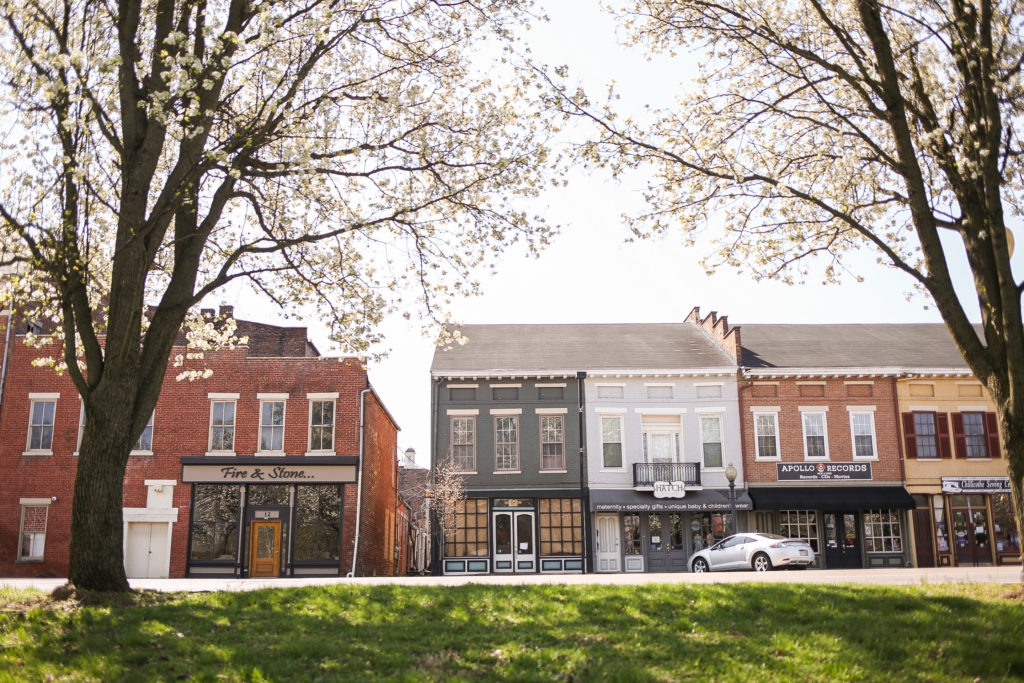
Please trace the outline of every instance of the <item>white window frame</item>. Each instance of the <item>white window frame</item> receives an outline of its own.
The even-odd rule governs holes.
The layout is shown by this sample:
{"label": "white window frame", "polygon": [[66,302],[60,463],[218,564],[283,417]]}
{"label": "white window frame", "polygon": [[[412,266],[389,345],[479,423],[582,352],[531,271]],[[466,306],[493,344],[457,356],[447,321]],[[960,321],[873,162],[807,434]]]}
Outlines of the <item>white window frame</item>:
{"label": "white window frame", "polygon": [[[798,410],[801,416],[802,436],[804,459],[811,461],[825,461],[830,459],[827,418],[828,406],[815,406],[811,407],[803,406],[799,406]],[[807,418],[810,416],[820,416],[821,422],[823,444],[824,456],[811,456],[808,452],[808,443]]]}
{"label": "white window frame", "polygon": [[[261,393],[256,395],[260,403],[259,410],[259,423],[257,437],[257,443],[258,449],[255,454],[261,456],[265,455],[276,456],[280,456],[285,454],[285,435],[287,420],[287,404],[288,394],[269,394]],[[281,412],[281,425],[264,425],[263,420],[263,406],[268,403],[279,403],[282,405]],[[265,426],[273,430],[280,427],[281,433],[281,449],[263,449],[263,430]]]}
{"label": "white window frame", "polygon": [[[495,454],[494,465],[494,470],[496,474],[520,474],[522,465],[521,458],[521,411],[507,410],[501,410],[499,411],[491,410],[494,433]],[[511,419],[515,420],[515,434],[516,440],[513,442],[503,442],[499,445],[514,445],[515,468],[498,468],[498,448],[499,444],[498,437],[499,432],[498,425],[499,419]]]}
{"label": "white window frame", "polygon": [[641,426],[642,431],[641,442],[643,462],[648,463],[653,463],[651,452],[651,441],[649,437],[661,435],[669,435],[673,437],[672,442],[674,453],[671,463],[680,463],[684,461],[682,440],[683,436],[681,421],[677,419],[674,423],[669,421],[661,422],[646,422],[642,421]]}
{"label": "white window frame", "polygon": [[145,429],[150,429],[150,449],[140,449],[136,447],[140,445],[142,437],[142,433],[134,445],[130,455],[141,456],[153,455],[152,443],[153,439],[155,409],[149,419],[146,427],[143,431],[145,435]]}
{"label": "white window frame", "polygon": [[[599,413],[599,438],[601,445],[601,472],[622,472],[627,471],[627,464],[625,448],[625,434],[624,415],[621,413]],[[620,459],[621,465],[618,467],[606,467],[604,460],[604,438],[603,421],[606,419],[613,419],[618,421],[619,425],[619,435]]]}
{"label": "white window frame", "polygon": [[[701,466],[701,471],[724,471],[726,464],[725,429],[724,410],[719,410],[697,410],[698,426],[698,438],[700,442]],[[704,437],[702,420],[706,418],[717,418],[719,425],[719,444],[721,448],[721,456],[722,464],[718,466],[706,466],[704,450]]]}
{"label": "white window frame", "polygon": [[[16,558],[16,562],[21,563],[36,563],[45,561],[45,554],[46,536],[49,518],[48,510],[52,499],[42,498],[37,499],[23,498],[19,500],[20,508],[20,517],[18,531]],[[22,551],[24,537],[25,513],[27,508],[43,508],[46,512],[46,519],[44,523],[44,528],[42,532],[30,532],[34,534],[41,534],[42,538],[41,545],[38,555],[23,556]]]}
{"label": "white window frame", "polygon": [[[27,430],[24,455],[35,456],[42,456],[53,455],[53,443],[56,436],[56,432],[55,428],[57,412],[56,410],[60,395],[59,393],[30,393]],[[50,448],[32,448],[33,415],[35,411],[35,406],[40,403],[53,403],[53,416],[52,421],[49,425],[50,433]]]}
{"label": "white window frame", "polygon": [[[208,450],[206,455],[218,456],[235,455],[237,446],[237,403],[240,395],[236,393],[232,394],[228,393],[212,393],[207,395],[210,402],[208,444]],[[233,421],[231,425],[232,433],[232,449],[214,450],[212,438],[213,432],[214,407],[216,403],[234,403],[232,412],[233,416]]]}
{"label": "white window frame", "polygon": [[[753,428],[754,438],[755,460],[766,461],[777,461],[781,460],[781,450],[779,430],[780,430],[779,413],[780,411],[778,407],[751,407],[751,411],[753,416]],[[761,453],[760,442],[758,430],[758,418],[762,416],[770,417],[774,428],[774,432],[775,456],[763,456]]]}
{"label": "white window frame", "polygon": [[[848,406],[847,409],[849,414],[850,424],[851,446],[851,455],[854,460],[859,460],[866,461],[873,460],[878,461],[878,446],[877,435],[874,416],[875,410],[875,406]],[[854,421],[856,415],[868,415],[870,419],[872,446],[872,456],[862,456],[857,454],[857,447],[856,442],[857,434]]]}
{"label": "white window frame", "polygon": [[477,442],[478,431],[477,426],[477,410],[469,411],[449,411],[449,441],[452,451],[452,461],[456,468],[460,465],[455,457],[454,448],[456,444],[454,443],[455,437],[454,421],[458,419],[461,420],[470,420],[472,427],[472,442],[469,444],[457,444],[461,446],[471,445],[472,459],[472,468],[466,470],[456,469],[461,474],[477,474],[477,459],[478,455]]}
{"label": "white window frame", "polygon": [[76,447],[72,455],[78,457],[81,446],[84,430],[85,414],[84,401],[80,399],[80,411],[78,429],[77,434]]}
{"label": "white window frame", "polygon": [[[566,415],[552,411],[547,411],[537,410],[539,446],[539,472],[544,473],[567,473],[566,460],[567,456],[566,451],[566,441],[565,437],[566,419]],[[558,418],[561,424],[560,429],[561,463],[559,467],[544,467],[544,447],[546,443],[556,443],[554,442],[545,442],[543,425],[544,419]]]}
{"label": "white window frame", "polygon": [[[308,404],[307,437],[307,451],[304,455],[311,456],[315,456],[332,455],[336,454],[336,432],[337,400],[340,395],[337,391],[330,393],[307,393]],[[331,441],[331,448],[314,450],[312,442],[313,428],[313,407],[316,402],[328,402],[332,404],[332,418],[330,427]]]}

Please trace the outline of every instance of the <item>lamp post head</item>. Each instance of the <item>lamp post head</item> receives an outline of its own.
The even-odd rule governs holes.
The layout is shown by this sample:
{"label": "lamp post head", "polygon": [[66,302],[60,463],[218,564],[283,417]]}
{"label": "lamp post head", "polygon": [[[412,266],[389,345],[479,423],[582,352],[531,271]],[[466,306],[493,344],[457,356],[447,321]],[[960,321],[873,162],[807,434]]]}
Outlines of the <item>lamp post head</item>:
{"label": "lamp post head", "polygon": [[730,484],[733,484],[737,478],[738,472],[734,465],[730,462],[725,469],[725,474],[726,478]]}

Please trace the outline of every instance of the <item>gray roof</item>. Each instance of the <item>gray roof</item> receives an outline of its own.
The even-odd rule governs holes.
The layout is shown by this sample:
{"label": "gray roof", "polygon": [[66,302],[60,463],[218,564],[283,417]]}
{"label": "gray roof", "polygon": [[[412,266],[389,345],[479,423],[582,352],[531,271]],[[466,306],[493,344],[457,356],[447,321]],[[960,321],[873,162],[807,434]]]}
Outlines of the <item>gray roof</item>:
{"label": "gray roof", "polygon": [[742,365],[753,370],[770,368],[838,368],[967,369],[966,365],[944,324],[741,324],[740,330],[743,353]]}
{"label": "gray roof", "polygon": [[529,324],[462,325],[455,328],[468,340],[464,345],[454,344],[436,349],[431,369],[432,373],[440,375],[478,374],[487,375],[542,373],[567,374],[583,370],[594,372],[613,370],[675,370],[720,369],[727,372],[736,369],[736,362],[698,326],[692,323],[665,323],[659,324]]}

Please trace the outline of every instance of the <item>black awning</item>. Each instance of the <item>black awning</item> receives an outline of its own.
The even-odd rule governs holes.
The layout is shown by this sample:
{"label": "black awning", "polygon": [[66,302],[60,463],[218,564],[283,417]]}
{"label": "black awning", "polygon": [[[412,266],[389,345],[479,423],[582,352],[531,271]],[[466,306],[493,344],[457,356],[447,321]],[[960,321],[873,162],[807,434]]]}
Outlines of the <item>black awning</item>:
{"label": "black awning", "polygon": [[[731,508],[728,490],[722,489],[707,489],[687,492],[684,498],[655,498],[652,491],[616,490],[590,489],[590,510],[598,512],[664,512],[707,511],[728,512]],[[744,511],[752,509],[751,500],[743,489],[737,488],[735,492],[735,506],[737,511]]]}
{"label": "black awning", "polygon": [[889,486],[850,486],[836,487],[750,487],[749,492],[756,510],[805,509],[832,511],[875,509],[912,509],[916,507],[913,497],[903,487]]}

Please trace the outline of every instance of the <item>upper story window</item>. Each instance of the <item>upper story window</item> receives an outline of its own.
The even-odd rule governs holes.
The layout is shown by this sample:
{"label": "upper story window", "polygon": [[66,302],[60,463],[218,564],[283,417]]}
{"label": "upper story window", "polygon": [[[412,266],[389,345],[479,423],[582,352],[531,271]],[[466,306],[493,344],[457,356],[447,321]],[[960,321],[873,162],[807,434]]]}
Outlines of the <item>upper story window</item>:
{"label": "upper story window", "polygon": [[456,469],[463,472],[476,472],[476,441],[475,434],[476,416],[452,416],[451,421],[451,433],[452,455]]}
{"label": "upper story window", "polygon": [[316,398],[310,396],[309,440],[308,448],[310,453],[326,453],[334,451],[333,432],[334,432],[335,396]]}
{"label": "upper story window", "polygon": [[474,401],[476,397],[476,387],[449,387],[449,397],[451,401]]}
{"label": "upper story window", "polygon": [[564,471],[566,467],[564,448],[564,415],[540,415],[541,451],[540,469],[545,470],[559,470]]}
{"label": "upper story window", "polygon": [[601,416],[602,459],[603,468],[621,468],[623,464],[622,416]]}
{"label": "upper story window", "polygon": [[146,426],[137,441],[132,450],[132,454],[152,454],[153,448],[153,431],[154,415],[151,414]]}
{"label": "upper story window", "polygon": [[259,452],[283,452],[283,441],[285,417],[285,400],[261,400],[260,423],[260,433]]}
{"label": "upper story window", "polygon": [[495,416],[495,467],[496,471],[516,472],[520,471],[519,447],[519,431],[518,427],[519,417],[515,415]]}
{"label": "upper story window", "polygon": [[233,453],[235,448],[235,419],[237,394],[230,398],[222,395],[211,395],[210,445],[209,450],[214,453]]}
{"label": "upper story window", "polygon": [[[873,458],[877,457],[874,417],[874,412],[863,412],[850,410],[851,433],[853,448],[853,456],[857,458]],[[851,385],[855,386],[870,386],[868,385]]]}
{"label": "upper story window", "polygon": [[605,399],[620,399],[624,397],[624,387],[621,385],[598,385],[597,390],[598,394],[598,398]]}
{"label": "upper story window", "polygon": [[966,451],[967,458],[988,458],[987,443],[987,439],[984,421],[984,413],[978,412],[967,412],[961,414],[963,422]]}
{"label": "upper story window", "polygon": [[723,468],[722,420],[720,415],[701,415],[700,419],[703,466],[707,468]]}
{"label": "upper story window", "polygon": [[643,444],[644,462],[655,463],[667,463],[678,462],[680,458],[680,433],[678,417],[669,417],[645,416],[643,423]]}
{"label": "upper story window", "polygon": [[26,448],[26,452],[32,454],[52,454],[52,448],[56,401],[60,394],[29,394],[30,402],[29,421]]}
{"label": "upper story window", "polygon": [[916,441],[916,458],[939,458],[936,423],[936,414],[932,412],[913,412],[913,419],[914,434]]}
{"label": "upper story window", "polygon": [[518,400],[519,396],[519,385],[515,386],[492,386],[492,400],[499,401]]}
{"label": "upper story window", "polygon": [[754,413],[755,441],[755,458],[760,459],[778,459],[780,455],[778,432],[778,417],[776,412],[765,412],[761,413]]}
{"label": "upper story window", "polygon": [[806,459],[823,459],[828,458],[828,450],[826,416],[824,412],[802,412],[802,418],[804,441],[804,454]]}
{"label": "upper story window", "polygon": [[984,459],[995,457],[1000,457],[1000,448],[996,413],[979,411],[962,412],[953,414],[953,431],[957,457],[975,458]]}
{"label": "upper story window", "polygon": [[646,395],[648,399],[673,399],[673,385],[646,385]]}

